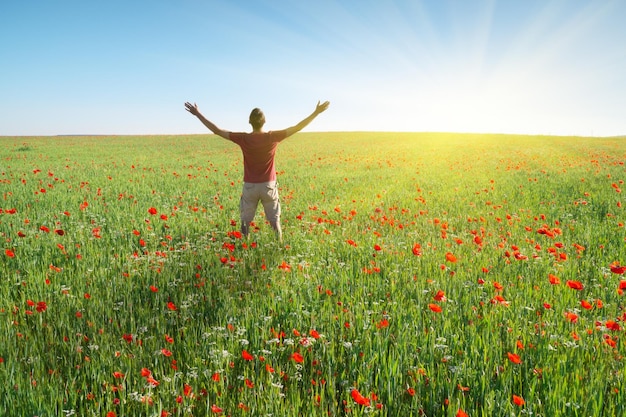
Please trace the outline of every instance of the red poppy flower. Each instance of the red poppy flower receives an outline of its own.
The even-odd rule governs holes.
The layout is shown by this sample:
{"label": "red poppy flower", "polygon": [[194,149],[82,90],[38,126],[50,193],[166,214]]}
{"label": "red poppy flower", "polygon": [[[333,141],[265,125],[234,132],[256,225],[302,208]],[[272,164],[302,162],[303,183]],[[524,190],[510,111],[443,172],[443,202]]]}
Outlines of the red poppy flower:
{"label": "red poppy flower", "polygon": [[36,309],[38,313],[42,313],[48,309],[48,303],[47,305],[45,301],[41,301],[37,303],[37,307]]}
{"label": "red poppy flower", "polygon": [[612,273],[620,275],[624,274],[626,271],[626,266],[612,265],[611,265],[610,269]]}
{"label": "red poppy flower", "polygon": [[243,350],[242,353],[242,358],[247,361],[251,361],[255,358],[250,353],[245,350]]}
{"label": "red poppy flower", "polygon": [[605,327],[610,330],[614,331],[618,331],[622,329],[621,328],[619,324],[616,321],[612,320],[607,320],[605,324]]}
{"label": "red poppy flower", "polygon": [[366,397],[363,396],[357,389],[353,389],[351,392],[351,396],[356,403],[360,405],[369,406],[370,404],[370,399]]}
{"label": "red poppy flower", "polygon": [[456,414],[456,417],[469,417],[468,414],[461,409],[459,409]]}
{"label": "red poppy flower", "polygon": [[177,309],[176,305],[172,302],[171,301],[167,303],[167,308],[171,311],[176,311]]}
{"label": "red poppy flower", "polygon": [[571,288],[575,290],[581,290],[585,287],[583,285],[580,281],[568,280],[567,283],[567,285]]}
{"label": "red poppy flower", "polygon": [[157,209],[153,207],[151,207],[148,209],[148,213],[152,215],[156,215],[157,213]]}
{"label": "red poppy flower", "polygon": [[5,251],[5,255],[10,258],[14,258],[15,257],[15,253],[11,250],[10,249],[6,249]]}
{"label": "red poppy flower", "polygon": [[550,284],[555,285],[557,285],[561,283],[560,279],[556,276],[552,274],[549,274],[549,280]]}
{"label": "red poppy flower", "polygon": [[192,387],[190,385],[186,384],[184,384],[183,393],[186,397],[189,397],[191,395],[192,391]]}
{"label": "red poppy flower", "polygon": [[436,301],[445,301],[446,297],[445,298],[445,294],[443,290],[438,290],[434,297],[432,298]]}
{"label": "red poppy flower", "polygon": [[386,319],[382,319],[380,322],[376,323],[376,327],[379,329],[385,328],[389,327],[389,321]]}
{"label": "red poppy flower", "polygon": [[298,352],[295,352],[291,355],[291,359],[298,363],[303,363],[304,361],[304,359],[302,355]]}
{"label": "red poppy flower", "polygon": [[516,364],[520,364],[521,362],[519,355],[509,352],[507,352],[508,359],[513,363]]}
{"label": "red poppy flower", "polygon": [[211,410],[212,412],[217,414],[223,412],[223,409],[214,404],[211,406]]}
{"label": "red poppy flower", "polygon": [[440,313],[442,310],[442,308],[438,305],[433,303],[429,303],[428,306],[430,310],[436,313]]}
{"label": "red poppy flower", "polygon": [[152,376],[148,376],[147,378],[146,376],[146,382],[154,387],[156,387],[160,384],[159,381],[155,380]]}
{"label": "red poppy flower", "polygon": [[514,404],[521,407],[522,406],[525,404],[525,400],[520,396],[516,395],[512,395],[512,400]]}
{"label": "red poppy flower", "polygon": [[455,263],[457,262],[457,257],[453,254],[451,252],[447,252],[446,255],[446,259],[448,262]]}
{"label": "red poppy flower", "polygon": [[565,313],[566,318],[572,323],[577,323],[578,319],[578,315],[576,313],[570,312],[566,312],[568,313]]}
{"label": "red poppy flower", "polygon": [[412,253],[416,256],[421,256],[422,254],[421,250],[421,246],[419,243],[415,243],[412,248]]}

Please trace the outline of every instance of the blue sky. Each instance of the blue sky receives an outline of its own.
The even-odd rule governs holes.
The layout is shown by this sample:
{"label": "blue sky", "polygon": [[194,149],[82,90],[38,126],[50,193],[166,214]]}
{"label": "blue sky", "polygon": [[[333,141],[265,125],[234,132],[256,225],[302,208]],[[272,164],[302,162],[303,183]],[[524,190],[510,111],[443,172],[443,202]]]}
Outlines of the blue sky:
{"label": "blue sky", "polygon": [[115,134],[174,134],[205,133],[206,129],[183,109],[184,101],[196,102],[205,116],[224,129],[248,132],[247,116],[254,106],[265,110],[268,130],[289,127],[308,115],[319,100],[331,100],[331,108],[306,129],[310,131],[430,131],[612,136],[626,133],[626,1],[620,0],[318,0],[312,1],[274,0],[176,0],[128,1],[20,0],[0,3],[0,135]]}

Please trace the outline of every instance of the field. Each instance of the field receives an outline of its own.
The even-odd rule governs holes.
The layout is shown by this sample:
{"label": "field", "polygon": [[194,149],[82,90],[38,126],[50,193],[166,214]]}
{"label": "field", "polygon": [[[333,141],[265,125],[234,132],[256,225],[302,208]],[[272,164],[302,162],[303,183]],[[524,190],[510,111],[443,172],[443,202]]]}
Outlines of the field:
{"label": "field", "polygon": [[258,210],[254,231],[246,241],[239,234],[238,206],[242,177],[241,154],[235,145],[213,136],[0,138],[0,334],[0,414],[10,416],[364,416],[613,416],[626,414],[625,339],[626,242],[624,196],[626,149],[625,138],[582,138],[485,135],[369,133],[300,133],[278,147],[277,166],[283,212],[284,243],[279,244]]}

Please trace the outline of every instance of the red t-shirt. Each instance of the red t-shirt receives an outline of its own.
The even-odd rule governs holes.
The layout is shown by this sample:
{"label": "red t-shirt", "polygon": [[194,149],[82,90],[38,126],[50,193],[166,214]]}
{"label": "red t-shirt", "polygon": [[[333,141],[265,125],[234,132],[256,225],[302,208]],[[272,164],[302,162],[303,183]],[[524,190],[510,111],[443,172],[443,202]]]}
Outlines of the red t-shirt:
{"label": "red t-shirt", "polygon": [[275,131],[256,133],[229,133],[229,139],[240,146],[243,155],[244,169],[244,182],[255,183],[262,183],[276,180],[276,174],[274,158],[278,143],[286,138],[286,130]]}

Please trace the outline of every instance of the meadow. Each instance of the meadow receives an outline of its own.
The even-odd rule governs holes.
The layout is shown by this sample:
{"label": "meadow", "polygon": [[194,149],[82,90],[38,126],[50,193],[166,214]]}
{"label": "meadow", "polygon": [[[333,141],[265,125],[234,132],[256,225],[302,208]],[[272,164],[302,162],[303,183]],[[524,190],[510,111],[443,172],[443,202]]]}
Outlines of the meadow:
{"label": "meadow", "polygon": [[624,138],[543,137],[525,136],[354,132],[350,133],[300,133],[281,144],[276,155],[283,214],[284,243],[277,242],[259,207],[252,236],[244,240],[239,233],[238,207],[242,177],[241,155],[237,146],[214,136],[60,137],[0,137],[0,382],[0,414],[8,416],[491,416],[625,416],[624,358],[626,243],[624,196],[626,145]]}

